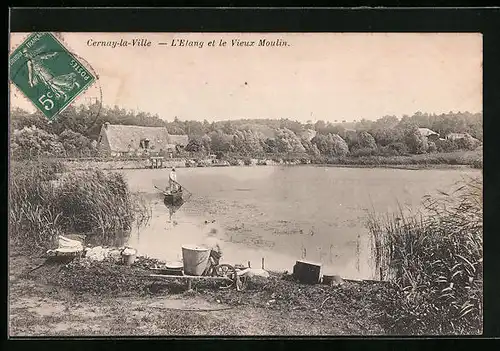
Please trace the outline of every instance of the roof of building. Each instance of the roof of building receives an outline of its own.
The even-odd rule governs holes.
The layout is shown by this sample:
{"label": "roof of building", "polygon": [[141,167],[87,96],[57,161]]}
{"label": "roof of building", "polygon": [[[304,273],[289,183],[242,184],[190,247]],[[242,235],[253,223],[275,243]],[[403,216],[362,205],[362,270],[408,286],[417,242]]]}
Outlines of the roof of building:
{"label": "roof of building", "polygon": [[167,149],[168,145],[173,143],[177,143],[176,141],[172,140],[182,136],[173,136],[169,135],[167,129],[163,127],[150,127],[126,125],[113,125],[106,123],[103,127],[110,145],[110,149],[113,151],[122,152],[126,152],[130,150],[139,148],[141,140],[149,140],[149,148],[153,150]]}
{"label": "roof of building", "polygon": [[428,128],[419,128],[419,131],[422,136],[439,135],[438,133]]}
{"label": "roof of building", "polygon": [[183,146],[185,147],[188,143],[189,142],[189,138],[188,135],[169,135],[170,137],[170,142],[173,144]]}

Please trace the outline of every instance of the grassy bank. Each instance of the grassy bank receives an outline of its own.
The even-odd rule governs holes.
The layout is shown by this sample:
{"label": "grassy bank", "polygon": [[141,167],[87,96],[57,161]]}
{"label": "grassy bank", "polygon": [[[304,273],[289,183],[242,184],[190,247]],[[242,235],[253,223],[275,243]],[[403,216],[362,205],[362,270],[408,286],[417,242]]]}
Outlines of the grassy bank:
{"label": "grassy bank", "polygon": [[57,235],[78,234],[86,234],[105,241],[130,230],[135,220],[147,220],[144,204],[131,194],[122,175],[117,173],[106,173],[96,170],[74,173],[64,173],[64,166],[58,161],[45,161],[43,162],[12,162],[11,167],[11,172],[9,192],[9,234],[10,244],[36,252],[55,247]]}
{"label": "grassy bank", "polygon": [[375,260],[382,279],[388,279],[396,288],[395,294],[385,301],[390,307],[386,315],[389,330],[398,334],[481,334],[483,322],[483,276],[482,259],[483,255],[482,198],[482,178],[473,178],[458,184],[454,190],[436,197],[427,197],[424,202],[424,212],[419,214],[408,214],[403,211],[381,218],[371,215],[368,224],[373,240],[373,251]]}
{"label": "grassy bank", "polygon": [[[433,153],[417,155],[395,156],[379,156],[373,155],[369,156],[349,157],[337,157],[318,161],[320,163],[331,165],[354,166],[399,166],[403,167],[408,166],[425,167],[448,166],[468,166],[476,168],[483,168],[483,160],[482,151],[460,151],[462,152],[440,153]],[[319,163],[316,160],[314,163]]]}

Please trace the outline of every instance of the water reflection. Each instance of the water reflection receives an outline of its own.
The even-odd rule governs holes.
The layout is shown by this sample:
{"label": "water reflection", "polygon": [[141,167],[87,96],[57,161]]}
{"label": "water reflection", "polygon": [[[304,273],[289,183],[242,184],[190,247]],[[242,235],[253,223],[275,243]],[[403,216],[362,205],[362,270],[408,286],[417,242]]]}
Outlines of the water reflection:
{"label": "water reflection", "polygon": [[172,221],[172,216],[181,208],[185,201],[181,200],[175,204],[170,203],[165,197],[164,201],[164,205],[168,208],[169,212],[169,220]]}

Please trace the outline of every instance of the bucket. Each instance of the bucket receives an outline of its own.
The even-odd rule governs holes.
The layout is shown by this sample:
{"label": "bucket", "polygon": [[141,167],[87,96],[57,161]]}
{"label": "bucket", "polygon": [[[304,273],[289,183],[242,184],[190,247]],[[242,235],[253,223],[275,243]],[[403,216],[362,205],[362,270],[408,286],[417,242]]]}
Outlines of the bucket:
{"label": "bucket", "polygon": [[129,254],[127,255],[123,255],[123,263],[128,266],[130,266],[134,263],[136,259],[136,255],[134,254]]}
{"label": "bucket", "polygon": [[184,270],[184,274],[188,275],[201,276],[207,267],[208,262],[210,255],[210,249],[202,247],[191,245],[182,246],[183,266]]}
{"label": "bucket", "polygon": [[132,249],[127,248],[122,252],[122,256],[123,262],[125,265],[130,266],[134,263],[136,259],[137,251]]}

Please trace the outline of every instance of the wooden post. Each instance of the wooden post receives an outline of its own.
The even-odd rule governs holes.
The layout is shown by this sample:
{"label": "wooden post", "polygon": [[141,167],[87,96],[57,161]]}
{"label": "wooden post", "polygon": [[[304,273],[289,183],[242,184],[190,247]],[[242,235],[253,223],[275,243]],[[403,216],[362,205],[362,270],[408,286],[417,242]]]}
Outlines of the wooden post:
{"label": "wooden post", "polygon": [[264,269],[264,256],[262,259],[262,269]]}
{"label": "wooden post", "polygon": [[249,260],[248,262],[248,268],[250,268],[251,267],[250,262]]}
{"label": "wooden post", "polygon": [[187,279],[188,291],[192,290],[192,281],[191,279]]}

